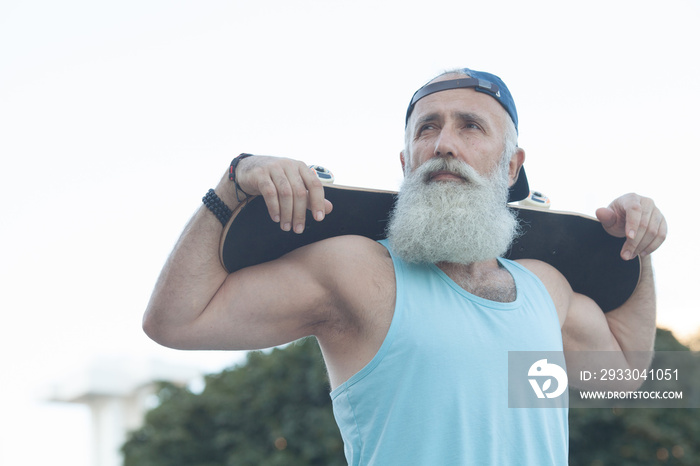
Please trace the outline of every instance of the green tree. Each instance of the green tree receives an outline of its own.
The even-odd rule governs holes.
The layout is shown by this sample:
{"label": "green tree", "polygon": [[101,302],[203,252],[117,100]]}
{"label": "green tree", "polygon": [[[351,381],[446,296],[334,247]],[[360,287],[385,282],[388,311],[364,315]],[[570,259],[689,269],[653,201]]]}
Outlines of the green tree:
{"label": "green tree", "polygon": [[[670,408],[623,408],[606,409],[579,408],[571,409],[569,414],[570,432],[570,466],[631,466],[666,465],[689,465],[697,466],[700,462],[700,415],[697,409],[683,408],[674,409]],[[682,390],[684,397],[693,397],[696,401],[700,395],[700,368],[696,362],[680,369],[684,375],[682,385],[673,387],[674,390]],[[670,331],[657,329],[656,351],[689,351],[689,348],[677,341]]]}
{"label": "green tree", "polygon": [[345,465],[342,441],[333,417],[327,377],[319,348],[314,338],[307,338],[281,349],[275,349],[268,353],[250,352],[244,365],[205,377],[205,389],[198,394],[171,384],[163,384],[159,393],[160,405],[148,413],[143,428],[131,434],[123,448],[126,466],[223,466],[268,465],[272,466]]}

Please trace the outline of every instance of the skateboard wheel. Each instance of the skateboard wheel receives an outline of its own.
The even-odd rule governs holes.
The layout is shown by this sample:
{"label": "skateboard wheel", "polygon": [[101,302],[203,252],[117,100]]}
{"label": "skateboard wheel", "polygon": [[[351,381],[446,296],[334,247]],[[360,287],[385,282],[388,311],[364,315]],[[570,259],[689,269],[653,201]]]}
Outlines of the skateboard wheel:
{"label": "skateboard wheel", "polygon": [[545,195],[540,192],[536,191],[531,191],[527,198],[519,202],[520,205],[538,207],[546,209],[549,209],[551,205],[550,199]]}
{"label": "skateboard wheel", "polygon": [[334,181],[334,177],[331,171],[321,166],[317,165],[311,165],[310,168],[314,170],[321,181],[325,184],[332,184]]}

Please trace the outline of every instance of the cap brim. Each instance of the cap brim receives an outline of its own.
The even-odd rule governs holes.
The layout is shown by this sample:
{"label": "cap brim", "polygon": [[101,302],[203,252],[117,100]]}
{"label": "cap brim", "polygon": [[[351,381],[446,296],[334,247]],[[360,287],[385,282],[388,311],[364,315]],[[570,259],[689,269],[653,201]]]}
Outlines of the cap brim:
{"label": "cap brim", "polygon": [[524,167],[521,167],[517,178],[515,183],[509,189],[509,195],[508,202],[510,203],[520,201],[525,199],[529,196],[530,192],[529,185],[525,172]]}

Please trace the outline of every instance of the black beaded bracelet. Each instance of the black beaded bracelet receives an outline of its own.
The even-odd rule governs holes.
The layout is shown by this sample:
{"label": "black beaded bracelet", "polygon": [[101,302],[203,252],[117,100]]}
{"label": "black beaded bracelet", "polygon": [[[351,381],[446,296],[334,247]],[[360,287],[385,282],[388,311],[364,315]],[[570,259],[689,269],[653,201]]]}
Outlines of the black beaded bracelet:
{"label": "black beaded bracelet", "polygon": [[213,213],[222,224],[225,227],[233,213],[229,207],[220,199],[213,189],[209,189],[206,195],[202,199],[203,204]]}

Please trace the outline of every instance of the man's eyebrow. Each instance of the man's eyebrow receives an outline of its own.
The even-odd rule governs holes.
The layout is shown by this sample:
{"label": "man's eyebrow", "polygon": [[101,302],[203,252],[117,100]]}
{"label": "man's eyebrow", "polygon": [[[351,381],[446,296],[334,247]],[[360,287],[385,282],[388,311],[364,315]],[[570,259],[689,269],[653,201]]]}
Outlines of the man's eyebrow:
{"label": "man's eyebrow", "polygon": [[475,113],[465,112],[454,112],[453,117],[463,122],[474,122],[487,129],[490,126],[487,120],[480,115]]}
{"label": "man's eyebrow", "polygon": [[440,119],[440,115],[437,113],[431,113],[422,116],[416,120],[416,124],[414,125],[417,127],[427,122],[430,122],[435,121]]}

